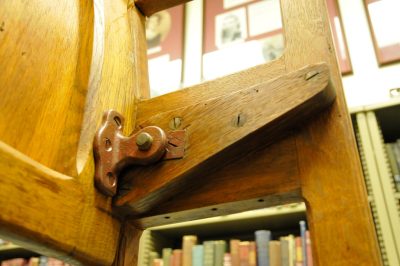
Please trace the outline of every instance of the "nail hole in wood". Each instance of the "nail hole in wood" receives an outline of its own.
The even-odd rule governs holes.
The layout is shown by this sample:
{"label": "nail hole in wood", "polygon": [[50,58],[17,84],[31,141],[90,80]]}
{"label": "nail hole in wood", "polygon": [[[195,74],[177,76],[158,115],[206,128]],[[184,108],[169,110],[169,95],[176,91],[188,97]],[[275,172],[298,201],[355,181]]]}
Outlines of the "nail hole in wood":
{"label": "nail hole in wood", "polygon": [[210,209],[213,211],[217,211],[219,209],[215,208]]}
{"label": "nail hole in wood", "polygon": [[258,202],[264,202],[264,199],[258,199]]}
{"label": "nail hole in wood", "polygon": [[170,217],[168,216],[163,217],[166,219],[170,219]]}

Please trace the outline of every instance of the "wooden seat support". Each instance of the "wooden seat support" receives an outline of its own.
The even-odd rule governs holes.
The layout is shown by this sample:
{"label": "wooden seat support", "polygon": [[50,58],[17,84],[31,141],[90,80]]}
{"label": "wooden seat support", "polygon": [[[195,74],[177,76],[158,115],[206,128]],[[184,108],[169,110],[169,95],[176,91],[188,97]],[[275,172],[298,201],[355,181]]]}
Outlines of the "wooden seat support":
{"label": "wooden seat support", "polygon": [[[349,115],[347,111],[324,0],[281,0],[281,5],[286,45],[283,56],[273,62],[159,97],[147,99],[149,94],[144,27],[145,16],[184,1],[137,0],[140,12],[132,1],[123,0],[63,1],[4,1],[0,3],[0,105],[0,235],[43,254],[86,265],[136,265],[139,239],[143,229],[152,226],[214,216],[304,200],[306,204],[315,265],[382,265]],[[330,86],[336,89],[336,99],[330,108],[308,119],[300,126],[290,129],[285,137],[271,145],[260,146],[230,160],[228,164],[213,171],[200,170],[202,181],[187,185],[186,190],[164,199],[155,206],[123,216],[116,206],[122,195],[113,200],[99,193],[93,186],[94,164],[92,150],[93,139],[104,111],[114,108],[125,117],[124,133],[129,134],[139,125],[160,115],[263,83],[321,62],[329,66]],[[140,181],[146,189],[154,189],[167,174],[162,173],[152,181]],[[260,141],[259,137],[250,139],[255,148]],[[128,203],[138,200],[131,197]]]}

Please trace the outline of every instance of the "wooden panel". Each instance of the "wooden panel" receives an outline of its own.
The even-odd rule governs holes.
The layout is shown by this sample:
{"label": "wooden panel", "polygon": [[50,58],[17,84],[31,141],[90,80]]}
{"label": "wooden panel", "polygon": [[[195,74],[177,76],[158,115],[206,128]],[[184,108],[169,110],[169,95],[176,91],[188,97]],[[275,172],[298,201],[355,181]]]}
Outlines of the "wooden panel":
{"label": "wooden panel", "polygon": [[359,159],[355,143],[354,135],[343,92],[340,74],[334,52],[327,14],[326,2],[322,0],[309,0],[289,1],[282,1],[282,12],[286,38],[285,62],[287,70],[291,71],[306,63],[326,61],[331,67],[332,81],[337,91],[337,100],[330,110],[317,117],[298,134],[296,138],[302,189],[302,193],[308,209],[307,213],[313,246],[313,256],[317,265],[381,265],[377,243],[368,202]]}
{"label": "wooden panel", "polygon": [[164,10],[190,1],[192,0],[161,0],[163,1],[157,0],[134,0],[134,2],[137,7],[145,16],[149,16],[159,11]]}
{"label": "wooden panel", "polygon": [[[128,2],[123,0],[90,1],[62,1],[55,4],[51,1],[15,2],[11,3],[1,2],[0,11],[7,27],[0,35],[0,65],[7,70],[0,73],[1,86],[5,84],[0,91],[0,138],[30,157],[19,154],[15,163],[9,155],[0,158],[4,170],[1,181],[8,186],[0,189],[2,211],[0,215],[1,235],[41,253],[69,260],[79,261],[87,265],[111,265],[117,252],[120,230],[120,221],[112,216],[111,200],[94,190],[93,180],[94,170],[92,154],[93,137],[105,110],[112,108],[123,114],[127,120],[126,133],[134,129],[136,99],[148,89],[145,39],[144,34],[144,16],[133,7],[127,10]],[[45,170],[36,177],[30,174],[38,167]],[[59,181],[59,176],[69,179]],[[25,48],[30,52],[22,53]],[[14,171],[7,171],[10,166]],[[47,192],[50,188],[56,191]]]}
{"label": "wooden panel", "polygon": [[93,6],[91,1],[20,1],[0,1],[0,17],[5,29],[0,32],[0,89],[0,139],[20,151],[41,163],[60,172],[70,175],[76,174],[75,166],[77,146],[82,118],[90,66],[90,58],[92,46],[93,24]]}
{"label": "wooden panel", "polygon": [[[122,194],[116,201],[117,206],[129,204],[133,212],[145,212],[166,198],[181,190],[189,177],[202,175],[205,171],[209,172],[236,157],[257,147],[261,144],[271,143],[286,133],[287,129],[293,127],[296,123],[328,106],[335,97],[334,91],[329,85],[329,73],[325,64],[308,66],[265,83],[254,86],[229,95],[154,116],[139,126],[157,125],[166,130],[172,118],[180,117],[182,121],[181,128],[186,130],[188,141],[184,159],[166,161],[155,166],[137,167],[124,176],[122,182],[123,190],[119,189],[120,193],[129,190],[127,194]],[[310,78],[306,77],[311,73],[318,73]]]}
{"label": "wooden panel", "polygon": [[0,204],[1,208],[0,217],[0,233],[3,237],[23,246],[45,255],[54,256],[77,263],[77,260],[89,265],[110,265],[114,259],[119,237],[119,221],[111,216],[110,212],[92,206],[88,207],[86,195],[77,181],[70,177],[58,173],[34,161],[0,141],[0,187]]}

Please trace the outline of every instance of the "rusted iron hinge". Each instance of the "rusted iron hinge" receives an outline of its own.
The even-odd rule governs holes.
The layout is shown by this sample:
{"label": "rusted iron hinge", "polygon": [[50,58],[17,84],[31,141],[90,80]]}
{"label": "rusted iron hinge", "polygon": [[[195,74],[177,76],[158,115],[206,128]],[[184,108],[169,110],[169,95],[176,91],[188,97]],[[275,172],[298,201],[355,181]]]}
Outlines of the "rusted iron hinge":
{"label": "rusted iron hinge", "polygon": [[104,114],[102,124],[95,137],[94,142],[95,172],[95,185],[102,193],[108,196],[114,196],[117,190],[118,176],[124,168],[134,165],[147,165],[155,163],[161,160],[176,159],[184,157],[185,148],[185,139],[186,137],[185,130],[172,131],[167,133],[162,129],[156,126],[150,126],[143,128],[127,137],[122,134],[124,119],[122,115],[113,110],[109,110]]}

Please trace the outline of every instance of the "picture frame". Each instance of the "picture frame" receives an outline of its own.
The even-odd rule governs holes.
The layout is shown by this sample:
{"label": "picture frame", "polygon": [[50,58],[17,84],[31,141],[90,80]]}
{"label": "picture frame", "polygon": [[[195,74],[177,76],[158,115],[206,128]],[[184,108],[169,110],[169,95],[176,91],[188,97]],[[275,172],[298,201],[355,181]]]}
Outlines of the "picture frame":
{"label": "picture frame", "polygon": [[[393,63],[400,61],[400,32],[399,28],[400,22],[400,17],[398,13],[400,9],[400,0],[364,0],[365,11],[367,16],[368,22],[378,64],[381,66]],[[380,19],[383,17],[384,15],[384,19]]]}
{"label": "picture frame", "polygon": [[146,19],[146,29],[147,51],[149,75],[150,89],[151,97],[155,97],[180,89],[182,85],[183,74],[184,36],[185,5],[182,4],[169,9],[158,12],[152,15]]}
{"label": "picture frame", "polygon": [[282,55],[285,46],[279,0],[203,0],[203,27],[202,76],[203,80],[209,80],[274,60]]}

